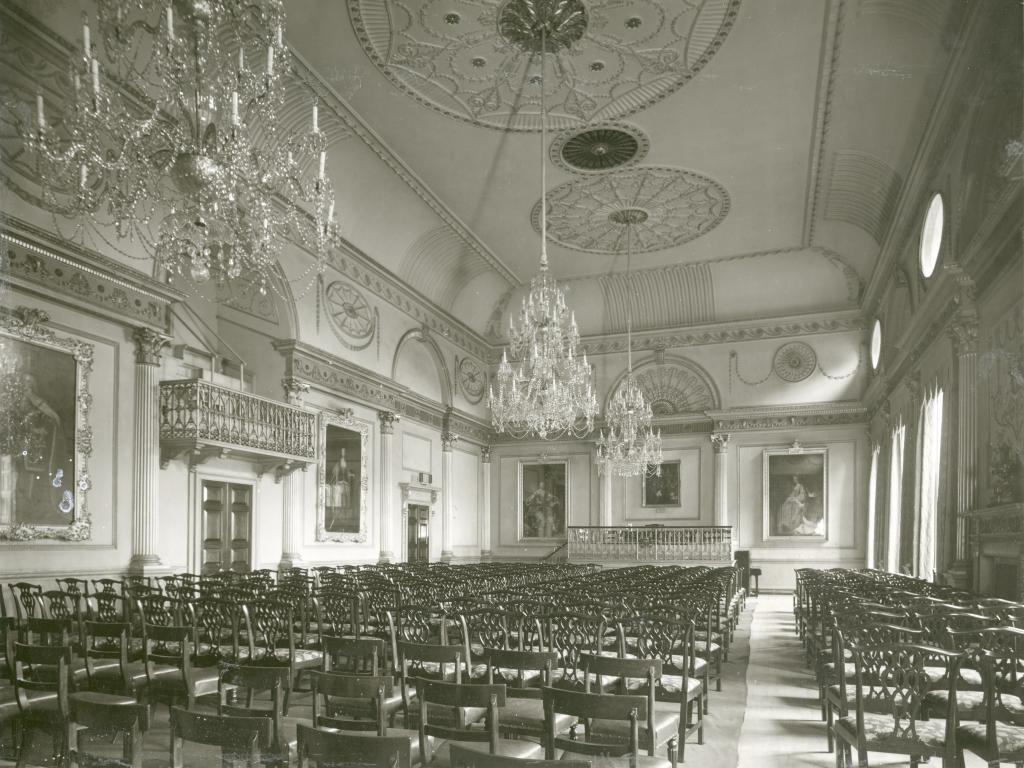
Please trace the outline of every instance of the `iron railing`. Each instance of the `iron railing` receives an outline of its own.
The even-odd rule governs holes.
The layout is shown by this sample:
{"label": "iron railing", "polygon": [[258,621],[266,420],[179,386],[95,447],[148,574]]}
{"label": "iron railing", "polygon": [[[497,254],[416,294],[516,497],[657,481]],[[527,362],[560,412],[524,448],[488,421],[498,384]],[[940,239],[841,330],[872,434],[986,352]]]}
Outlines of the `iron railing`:
{"label": "iron railing", "polygon": [[694,561],[731,563],[733,559],[732,526],[635,527],[634,526],[568,527],[568,555],[570,561],[634,561],[643,562],[666,561]]}
{"label": "iron railing", "polygon": [[201,379],[185,379],[160,382],[160,438],[162,443],[209,443],[316,460],[316,414],[298,407],[217,385]]}

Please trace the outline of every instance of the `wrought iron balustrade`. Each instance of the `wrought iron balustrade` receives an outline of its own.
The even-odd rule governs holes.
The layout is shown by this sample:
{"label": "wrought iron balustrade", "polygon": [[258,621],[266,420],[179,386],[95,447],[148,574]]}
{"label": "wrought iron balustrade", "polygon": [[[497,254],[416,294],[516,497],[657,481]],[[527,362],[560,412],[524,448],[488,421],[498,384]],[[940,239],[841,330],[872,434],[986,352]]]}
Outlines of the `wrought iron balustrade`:
{"label": "wrought iron balustrade", "polygon": [[634,527],[630,526],[614,527],[603,526],[599,527],[568,527],[568,555],[570,561],[635,561],[644,562],[667,561],[694,561],[731,563],[733,558],[732,526]]}
{"label": "wrought iron balustrade", "polygon": [[317,431],[315,414],[298,407],[225,387],[201,379],[187,379],[160,382],[160,438],[163,461],[184,451],[218,450],[235,455],[272,459],[276,458],[298,463],[315,462]]}

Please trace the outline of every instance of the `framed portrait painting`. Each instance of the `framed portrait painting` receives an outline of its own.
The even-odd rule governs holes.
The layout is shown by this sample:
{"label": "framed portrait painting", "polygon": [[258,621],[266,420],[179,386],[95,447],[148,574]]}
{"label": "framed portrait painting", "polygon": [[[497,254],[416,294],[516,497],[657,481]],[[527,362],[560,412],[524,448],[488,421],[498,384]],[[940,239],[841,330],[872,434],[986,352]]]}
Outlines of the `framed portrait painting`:
{"label": "framed portrait painting", "polygon": [[369,425],[348,416],[320,413],[320,441],[318,463],[318,500],[316,541],[350,542],[359,543],[367,541],[368,532],[368,517],[367,510]]}
{"label": "framed portrait painting", "polygon": [[827,523],[828,451],[823,448],[765,449],[763,464],[763,519],[765,540],[787,540],[824,541],[827,537]]}
{"label": "framed portrait painting", "polygon": [[566,520],[568,505],[567,477],[568,473],[568,461],[536,463],[521,462],[519,466],[519,514],[520,539],[560,540],[566,536]]}
{"label": "framed portrait painting", "polygon": [[659,473],[652,475],[644,474],[642,481],[642,507],[679,507],[681,503],[681,485],[680,460],[662,462]]}
{"label": "framed portrait painting", "polygon": [[0,323],[0,540],[28,541],[43,539],[82,541],[91,538],[91,523],[86,508],[86,494],[91,485],[86,462],[91,452],[92,434],[88,419],[91,399],[87,386],[93,358],[93,347],[76,339],[60,336],[43,325],[49,318],[41,311],[18,307]]}

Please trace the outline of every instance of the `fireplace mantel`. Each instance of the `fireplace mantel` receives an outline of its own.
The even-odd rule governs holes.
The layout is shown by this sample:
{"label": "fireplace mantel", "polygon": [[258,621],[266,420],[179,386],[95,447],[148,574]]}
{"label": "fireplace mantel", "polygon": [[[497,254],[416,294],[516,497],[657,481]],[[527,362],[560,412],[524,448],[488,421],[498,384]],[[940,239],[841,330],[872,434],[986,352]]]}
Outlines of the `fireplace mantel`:
{"label": "fireplace mantel", "polygon": [[[972,510],[964,516],[971,520],[971,539],[974,562],[974,584],[976,589],[985,594],[994,594],[1011,599],[1020,599],[1024,592],[1024,503],[1016,502]],[[1014,579],[1016,583],[1016,594],[1012,593]]]}

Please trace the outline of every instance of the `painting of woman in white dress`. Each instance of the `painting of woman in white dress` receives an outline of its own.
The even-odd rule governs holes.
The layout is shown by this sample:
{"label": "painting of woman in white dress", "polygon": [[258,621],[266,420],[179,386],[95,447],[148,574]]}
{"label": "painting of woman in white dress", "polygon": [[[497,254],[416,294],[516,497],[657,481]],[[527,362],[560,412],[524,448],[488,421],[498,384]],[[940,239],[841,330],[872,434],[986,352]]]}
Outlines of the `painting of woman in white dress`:
{"label": "painting of woman in white dress", "polygon": [[826,534],[825,496],[826,488],[826,454],[824,450],[806,450],[794,453],[787,451],[779,452],[770,450],[765,452],[765,538],[782,537],[811,537],[824,538]]}

